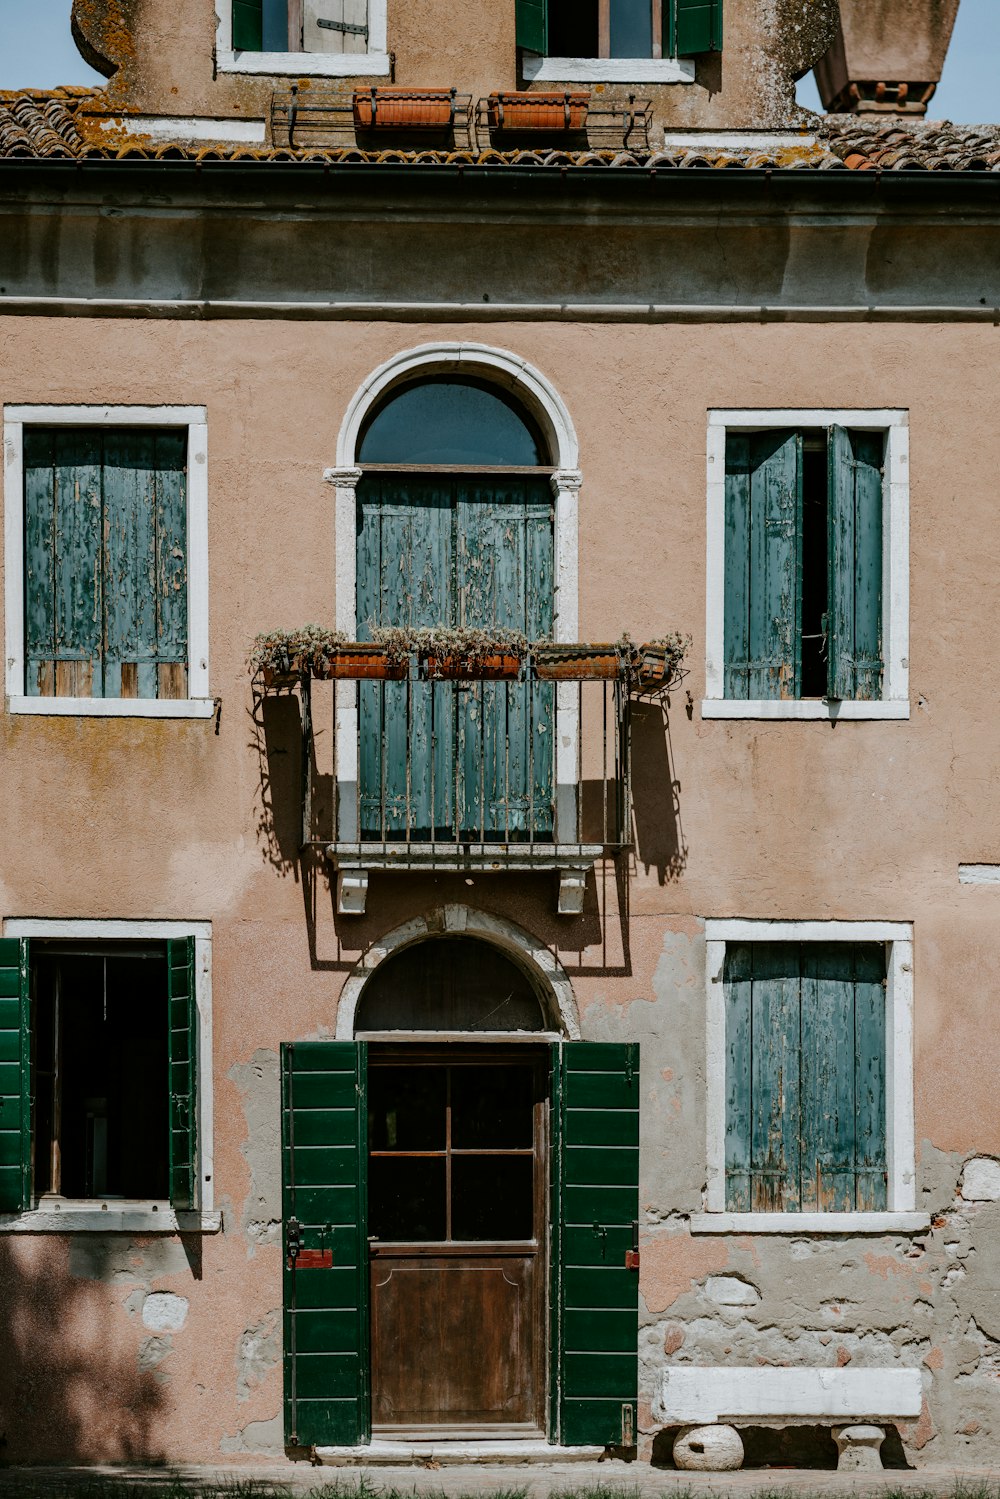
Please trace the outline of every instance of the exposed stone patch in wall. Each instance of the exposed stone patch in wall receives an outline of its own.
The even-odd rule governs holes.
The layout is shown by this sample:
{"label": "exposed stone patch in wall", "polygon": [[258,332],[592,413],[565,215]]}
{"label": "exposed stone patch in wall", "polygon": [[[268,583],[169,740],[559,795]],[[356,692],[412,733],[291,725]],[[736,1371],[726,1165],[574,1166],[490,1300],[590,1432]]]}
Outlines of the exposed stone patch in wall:
{"label": "exposed stone patch in wall", "polygon": [[232,1437],[223,1437],[220,1443],[220,1452],[224,1455],[248,1454],[266,1456],[276,1456],[284,1454],[284,1438],[283,1417],[280,1410],[274,1417],[249,1423]]}
{"label": "exposed stone patch in wall", "polygon": [[281,1360],[281,1332],[282,1314],[280,1308],[269,1312],[255,1325],[244,1330],[240,1337],[236,1357],[237,1379],[237,1398],[241,1403],[249,1400],[256,1389]]}
{"label": "exposed stone patch in wall", "polygon": [[145,1297],[142,1308],[142,1322],[144,1327],[154,1332],[170,1332],[179,1331],[183,1327],[188,1315],[189,1303],[186,1297],[167,1292],[155,1292]]}
{"label": "exposed stone patch in wall", "polygon": [[281,1243],[280,1063],[276,1052],[259,1048],[247,1063],[235,1064],[228,1074],[238,1089],[246,1121],[246,1133],[241,1150],[249,1166],[250,1186],[241,1214],[241,1227],[248,1241],[248,1255],[252,1256],[257,1246]]}
{"label": "exposed stone patch in wall", "polygon": [[740,1306],[753,1305],[760,1301],[760,1293],[755,1285],[737,1276],[728,1275],[724,1276],[709,1276],[704,1283],[704,1294],[709,1300],[724,1306]]}
{"label": "exposed stone patch in wall", "polygon": [[975,1157],[966,1162],[960,1187],[960,1197],[967,1202],[992,1202],[1000,1200],[1000,1161],[992,1157]]}
{"label": "exposed stone patch in wall", "polygon": [[[158,1366],[173,1350],[172,1339],[168,1336],[154,1336],[144,1340],[140,1345],[137,1354],[137,1366],[141,1374],[159,1370]],[[155,1376],[161,1384],[168,1382],[168,1376],[162,1372],[156,1372]]]}

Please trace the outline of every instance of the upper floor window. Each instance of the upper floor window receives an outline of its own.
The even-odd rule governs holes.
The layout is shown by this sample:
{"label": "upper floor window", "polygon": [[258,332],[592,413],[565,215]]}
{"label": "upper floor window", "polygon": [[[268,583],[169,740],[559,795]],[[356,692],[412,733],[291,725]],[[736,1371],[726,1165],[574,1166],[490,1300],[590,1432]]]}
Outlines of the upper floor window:
{"label": "upper floor window", "polygon": [[221,70],[297,74],[388,76],[389,64],[386,48],[386,0],[216,0],[225,10],[221,17],[218,63]]}
{"label": "upper floor window", "polygon": [[606,78],[611,81],[693,81],[694,65],[678,63],[676,59],[722,49],[722,0],[518,0],[518,44],[524,49],[523,70],[526,78],[568,81]]}
{"label": "upper floor window", "polygon": [[900,413],[712,413],[710,432],[707,716],[809,717],[835,715],[877,717],[906,715],[906,556],[905,417]]}
{"label": "upper floor window", "polygon": [[102,712],[162,716],[207,715],[213,708],[207,700],[205,443],[202,411],[135,408],[7,408],[5,425],[11,459],[8,465],[7,600],[8,692],[12,711]]}

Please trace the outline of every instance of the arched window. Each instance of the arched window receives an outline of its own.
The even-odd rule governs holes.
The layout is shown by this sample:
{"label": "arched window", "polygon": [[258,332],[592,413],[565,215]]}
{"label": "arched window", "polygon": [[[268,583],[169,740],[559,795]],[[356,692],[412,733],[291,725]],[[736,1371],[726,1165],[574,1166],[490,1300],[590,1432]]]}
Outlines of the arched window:
{"label": "arched window", "polygon": [[[550,637],[553,629],[554,501],[543,441],[533,418],[501,389],[484,381],[450,375],[425,379],[394,388],[369,416],[357,449],[362,476],[357,489],[357,620],[360,639],[382,626],[520,630],[529,640]],[[363,840],[507,842],[551,838],[554,818],[554,696],[550,684],[526,682],[420,682],[360,685],[360,830]]]}
{"label": "arched window", "polygon": [[511,958],[490,943],[470,937],[449,937],[417,943],[398,952],[382,963],[364,988],[355,1020],[356,1033],[421,1032],[540,1032],[546,1029],[541,1003],[529,978]]}

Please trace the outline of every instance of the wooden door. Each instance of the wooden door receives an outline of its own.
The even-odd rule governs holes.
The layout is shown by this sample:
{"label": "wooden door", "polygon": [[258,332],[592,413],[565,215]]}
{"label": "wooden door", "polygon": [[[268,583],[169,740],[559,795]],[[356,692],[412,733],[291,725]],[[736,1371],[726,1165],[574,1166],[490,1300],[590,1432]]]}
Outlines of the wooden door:
{"label": "wooden door", "polygon": [[369,1229],[371,1253],[372,1430],[400,1434],[544,1433],[547,1140],[547,1068],[545,1056],[534,1049],[477,1048],[459,1052],[453,1048],[371,1051],[369,1075]]}

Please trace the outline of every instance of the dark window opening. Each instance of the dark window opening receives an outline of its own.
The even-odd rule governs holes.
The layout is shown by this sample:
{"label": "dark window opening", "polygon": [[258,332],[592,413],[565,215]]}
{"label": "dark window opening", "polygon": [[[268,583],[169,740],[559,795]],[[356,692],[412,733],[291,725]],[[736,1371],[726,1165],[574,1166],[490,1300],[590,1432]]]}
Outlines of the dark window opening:
{"label": "dark window opening", "polygon": [[168,1019],[166,954],[162,949],[121,944],[104,950],[49,946],[33,955],[32,1093],[34,1097],[33,1176],[35,1197],[51,1194],[72,1198],[162,1199],[168,1196]]}
{"label": "dark window opening", "polygon": [[420,380],[391,393],[367,421],[358,446],[358,459],[362,464],[449,465],[536,467],[547,462],[542,436],[518,403],[487,382],[444,376]]}
{"label": "dark window opening", "polygon": [[358,1032],[422,1031],[473,1032],[544,1031],[545,1019],[536,991],[523,971],[499,949],[475,938],[455,937],[416,944],[388,958],[378,969],[363,991],[356,1022]]}
{"label": "dark window opening", "polygon": [[824,698],[827,694],[828,539],[827,446],[825,434],[805,433],[803,453],[801,644],[801,697],[806,698]]}
{"label": "dark window opening", "polygon": [[599,0],[551,0],[549,12],[549,51],[552,56],[573,57],[597,57],[599,48]]}
{"label": "dark window opening", "polygon": [[647,58],[661,55],[661,21],[660,0],[549,0],[548,25],[548,52],[553,57]]}

